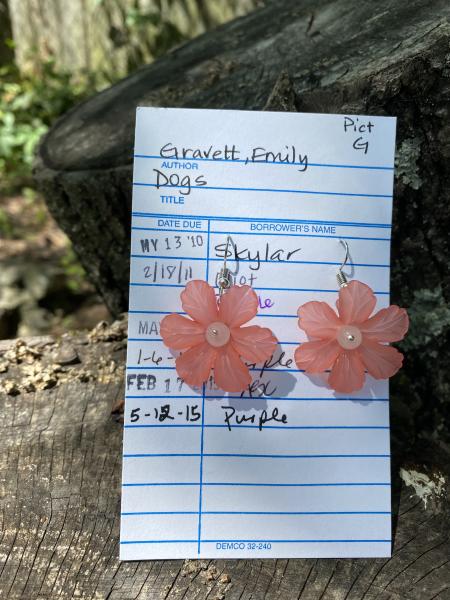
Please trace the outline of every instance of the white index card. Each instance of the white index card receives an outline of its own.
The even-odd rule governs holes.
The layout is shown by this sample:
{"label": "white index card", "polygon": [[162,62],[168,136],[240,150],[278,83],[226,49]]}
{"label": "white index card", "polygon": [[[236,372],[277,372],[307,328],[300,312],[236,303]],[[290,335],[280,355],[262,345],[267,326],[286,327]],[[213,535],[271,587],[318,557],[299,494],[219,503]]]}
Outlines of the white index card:
{"label": "white index card", "polygon": [[[351,259],[345,273],[369,285],[377,296],[377,310],[389,304],[390,246],[395,136],[395,119],[389,117],[210,110],[139,108],[137,112],[134,164],[129,327],[123,458],[123,480],[120,553],[122,560],[177,558],[379,557],[391,555],[391,510],[388,382],[367,377],[364,389],[349,395],[334,393],[320,376],[311,377],[298,370],[292,356],[298,344],[307,338],[297,324],[297,308],[309,300],[322,300],[334,306],[338,294],[336,272],[345,254],[340,239],[348,242]],[[182,312],[180,294],[189,280],[202,279],[215,286],[228,234],[232,237],[238,259],[228,260],[238,285],[251,284],[259,298],[259,311],[252,323],[270,327],[280,342],[273,357],[263,365],[252,366],[253,384],[241,394],[227,394],[216,388],[212,378],[201,389],[188,387],[176,374],[174,357],[160,339],[160,321],[167,313]],[[258,424],[262,410],[271,415],[275,408],[286,417],[286,422]],[[254,424],[228,416],[255,416]]]}

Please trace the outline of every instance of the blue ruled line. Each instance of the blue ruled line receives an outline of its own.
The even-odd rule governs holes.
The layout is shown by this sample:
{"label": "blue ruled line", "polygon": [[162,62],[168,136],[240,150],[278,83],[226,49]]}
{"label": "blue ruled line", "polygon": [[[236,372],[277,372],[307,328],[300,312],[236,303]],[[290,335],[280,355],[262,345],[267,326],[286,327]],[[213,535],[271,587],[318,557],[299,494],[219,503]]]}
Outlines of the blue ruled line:
{"label": "blue ruled line", "polygon": [[[183,215],[183,219],[222,221],[226,222],[231,221],[246,222],[279,223],[283,224],[290,223],[294,224],[323,225],[331,225],[357,227],[380,228],[386,228],[391,229],[392,225],[388,223],[347,222],[335,221],[310,220],[290,219],[278,219],[262,218],[258,217],[254,218],[246,217],[233,217],[206,215]],[[136,212],[136,211],[132,212],[132,216],[147,218],[161,218],[172,219],[177,218],[172,215],[157,213]]]}
{"label": "blue ruled line", "polygon": [[157,423],[155,424],[130,424],[124,425],[125,430],[126,429],[153,428],[201,428],[203,425],[195,423],[183,424],[175,424]]}
{"label": "blue ruled line", "polygon": [[197,399],[201,400],[202,396],[201,394],[195,395],[177,395],[168,394],[164,395],[142,395],[144,396],[138,395],[125,395],[125,398],[148,398],[146,399],[155,398],[162,398],[167,399],[178,398]]}
{"label": "blue ruled line", "polygon": [[[295,539],[287,539],[283,540],[279,539],[255,540],[256,539],[240,540],[223,540],[217,539],[207,540],[203,539],[202,543],[266,543],[346,543],[391,543],[391,539]],[[188,543],[196,543],[198,540],[180,539],[178,540],[132,540],[120,541],[120,544],[155,544]]]}
{"label": "blue ruled line", "polygon": [[[202,482],[202,486],[225,487],[235,486],[240,487],[344,487],[348,486],[353,487],[377,486],[384,487],[390,487],[390,483],[368,482],[356,482],[334,483],[252,483],[230,482]],[[122,487],[130,487],[173,486],[200,486],[200,482],[141,482],[139,483],[123,483]]]}
{"label": "blue ruled line", "polygon": [[369,482],[359,483],[350,482],[342,483],[246,483],[224,482],[209,482],[202,485],[211,486],[225,486],[227,487],[231,486],[254,487],[328,487],[363,486],[386,486],[390,487],[390,483]]}
{"label": "blue ruled line", "polygon": [[[129,310],[127,314],[164,314],[162,315],[170,314],[175,314],[186,315],[187,313],[180,311],[167,311],[145,310]],[[294,318],[298,320],[298,315],[296,314],[287,315],[269,314],[260,314],[259,317],[273,317],[275,318],[279,317],[284,318]],[[167,287],[185,287],[183,286],[164,286]]]}
{"label": "blue ruled line", "polygon": [[[180,311],[172,311],[150,310],[129,310],[127,314],[159,314],[157,315],[175,314],[186,315],[187,313]],[[284,318],[294,318],[298,320],[298,314],[258,314],[258,317]],[[389,294],[389,292],[373,292],[376,294]],[[328,291],[336,293],[336,290],[320,290],[324,292]],[[253,288],[261,290],[264,289],[270,290],[274,288]],[[167,287],[185,287],[183,286],[164,286]]]}
{"label": "blue ruled line", "polygon": [[[338,401],[384,402],[389,402],[389,398],[373,398],[351,397],[299,397],[287,397],[261,396],[257,397],[251,396],[232,396],[206,395],[205,399],[237,400],[273,400],[296,401],[329,401],[333,402]],[[201,399],[202,395],[170,395],[126,395],[125,398],[147,399],[160,398],[166,399],[169,398]]]}
{"label": "blue ruled line", "polygon": [[207,540],[205,538],[204,543],[219,543],[217,542],[231,543],[235,542],[240,543],[262,543],[266,542],[273,543],[391,543],[391,539],[320,539],[277,539],[257,540],[253,539],[231,540],[213,540],[215,539]]}
{"label": "blue ruled line", "polygon": [[[127,341],[130,342],[159,342],[163,343],[163,342],[162,338],[128,338]],[[297,341],[296,342],[290,341],[278,341],[278,345],[295,345],[297,346],[301,344],[301,342]]]}
{"label": "blue ruled line", "polygon": [[197,553],[200,554],[201,542],[201,535],[202,513],[202,502],[203,480],[203,460],[204,438],[204,428],[205,426],[204,421],[205,399],[205,384],[203,384],[202,403],[202,418],[201,427],[200,450],[200,456],[199,479],[199,496],[198,519],[198,532]]}
{"label": "blue ruled line", "polygon": [[[203,382],[202,389],[202,400],[201,423],[200,453],[199,480],[199,496],[198,519],[198,532],[197,553],[200,554],[201,546],[201,536],[202,514],[203,471],[204,436],[205,422],[205,394],[206,386]],[[210,222],[208,219],[207,249],[206,272],[206,281],[208,281],[209,273],[209,256],[210,234]]]}
{"label": "blue ruled line", "polygon": [[[146,458],[153,457],[157,458],[164,457],[168,458],[173,457],[179,458],[182,457],[199,457],[202,455],[198,453],[158,453],[154,454],[140,453],[135,454],[123,454],[122,457],[125,458]],[[198,514],[197,510],[194,514]]]}
{"label": "blue ruled line", "polygon": [[[176,367],[168,366],[136,366],[128,365],[127,368],[129,370],[176,370]],[[296,369],[284,369],[256,367],[251,367],[253,368],[249,368],[249,371],[254,371],[258,372],[262,370],[265,372],[289,372],[293,373],[304,372],[304,370]]]}
{"label": "blue ruled line", "polygon": [[[269,193],[287,193],[309,195],[322,195],[327,196],[350,197],[379,198],[392,198],[392,194],[376,194],[350,193],[323,191],[306,190],[284,189],[262,188],[229,187],[227,186],[206,186],[190,185],[191,189],[207,190],[230,191],[260,192]],[[164,185],[160,185],[142,182],[133,182],[133,186],[140,187],[149,187],[159,189],[180,189],[184,186],[173,186],[168,184]]]}
{"label": "blue ruled line", "polygon": [[[120,512],[121,516],[126,516],[147,515],[198,515],[198,511],[137,511],[135,512]],[[207,514],[205,511],[203,514]]]}
{"label": "blue ruled line", "polygon": [[204,511],[204,514],[233,514],[256,515],[390,515],[392,511]]}
{"label": "blue ruled line", "polygon": [[[337,294],[339,290],[333,289],[291,288],[265,287],[253,287],[253,290],[260,291],[304,292],[315,293],[330,293]],[[135,282],[130,282],[130,286],[141,287],[153,287],[176,288],[184,288],[186,285],[176,284],[141,283]],[[295,316],[298,320],[298,315],[284,315],[262,314],[258,314],[257,317],[265,317],[269,316],[274,317],[290,317]],[[390,291],[374,291],[374,295],[389,295]],[[164,314],[171,314],[170,312],[156,311],[151,311],[149,312]],[[144,311],[128,311],[131,312],[146,312]],[[187,314],[182,312],[176,311],[179,314]]]}
{"label": "blue ruled line", "polygon": [[[156,486],[160,487],[169,486],[199,486],[199,482],[147,482],[145,483],[123,483],[121,487],[141,487]],[[198,510],[197,513],[198,515]]]}
{"label": "blue ruled line", "polygon": [[[327,293],[331,293],[336,294],[338,290],[332,289],[323,289],[301,288],[289,288],[289,289],[273,287],[253,287],[254,290],[259,291],[289,291],[296,292]],[[373,293],[376,295],[388,295],[391,293],[388,291],[374,291]],[[283,317],[284,315],[263,314],[259,314],[258,317],[268,317],[279,316]],[[298,314],[293,315],[298,319]],[[288,315],[286,316],[291,317],[292,315]]]}
{"label": "blue ruled line", "polygon": [[[227,257],[227,262],[245,263],[247,262],[251,263],[255,262],[287,265],[294,264],[301,264],[319,266],[325,265],[340,266],[343,262],[317,261],[280,260],[247,259]],[[131,258],[134,258],[150,260],[158,260],[165,259],[169,260],[206,261],[223,262],[223,258],[219,258],[178,256],[147,255],[148,254],[131,254]],[[350,263],[349,263],[347,263],[349,267],[362,267],[385,268],[390,268],[389,264]]]}
{"label": "blue ruled line", "polygon": [[[390,426],[353,426],[349,425],[341,426],[296,426],[282,425],[278,426],[274,425],[263,425],[261,429],[268,430],[268,429],[277,430],[388,430]],[[172,424],[159,423],[155,424],[130,424],[124,425],[124,428],[132,429],[135,428],[157,428],[161,427],[170,428],[190,428],[201,427],[202,429],[207,428],[220,428],[229,429],[228,424],[199,424],[195,423],[183,424]],[[260,425],[253,425],[233,424],[230,429],[260,429]]]}
{"label": "blue ruled line", "polygon": [[198,540],[181,539],[176,540],[132,540],[120,541],[120,545],[133,544],[156,544],[189,543],[196,543]]}
{"label": "blue ruled line", "polygon": [[206,281],[210,280],[209,279],[209,269],[210,253],[210,220],[208,220],[207,239],[207,246],[206,251],[207,249],[206,264]]}
{"label": "blue ruled line", "polygon": [[[274,425],[263,425],[262,429],[300,430],[343,430],[341,429],[350,430],[385,430],[389,429],[389,426],[354,426],[350,425],[338,426],[330,425],[332,426],[296,426],[282,425],[278,426]],[[259,429],[259,425],[244,425],[241,424],[237,425],[232,425],[231,429],[239,428],[254,429]],[[211,428],[228,428],[228,425],[224,424],[208,424],[204,427]]]}
{"label": "blue ruled line", "polygon": [[[313,459],[348,458],[390,458],[390,454],[301,454],[297,455],[277,454],[251,454],[229,453],[203,453],[203,457],[212,458],[262,458],[279,459]],[[162,453],[150,454],[143,453],[139,454],[123,454],[123,458],[138,458],[185,457],[199,457],[202,455],[198,453]]]}
{"label": "blue ruled line", "polygon": [[163,342],[162,338],[128,338],[127,341],[130,342]]}
{"label": "blue ruled line", "polygon": [[[203,515],[267,515],[280,516],[285,515],[289,516],[306,515],[391,515],[391,511],[203,511]],[[198,511],[137,511],[135,512],[122,512],[121,516],[155,515],[172,515],[176,514],[181,515],[185,514],[190,515],[196,515]]]}
{"label": "blue ruled line", "polygon": [[[172,311],[164,311],[144,310],[130,310],[129,309],[128,314],[171,314],[174,312]],[[186,313],[178,311],[175,313],[185,315]]]}
{"label": "blue ruled line", "polygon": [[[162,161],[173,161],[178,162],[182,161],[189,162],[225,162],[229,164],[260,165],[265,165],[272,166],[276,165],[281,166],[305,166],[305,162],[295,162],[265,161],[242,159],[235,159],[231,160],[215,158],[185,158],[163,157],[158,155],[134,154],[134,158],[147,159],[154,159]],[[338,168],[349,169],[356,169],[379,170],[393,171],[395,167],[380,166],[358,165],[323,163],[313,163],[307,162],[306,167]]]}

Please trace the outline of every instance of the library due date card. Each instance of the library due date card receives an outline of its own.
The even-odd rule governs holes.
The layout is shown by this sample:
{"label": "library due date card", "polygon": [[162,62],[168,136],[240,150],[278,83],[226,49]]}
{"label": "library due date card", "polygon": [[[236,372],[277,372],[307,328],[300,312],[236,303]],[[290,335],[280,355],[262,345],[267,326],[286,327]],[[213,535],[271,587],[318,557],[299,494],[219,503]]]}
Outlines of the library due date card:
{"label": "library due date card", "polygon": [[[396,119],[388,117],[211,110],[141,108],[137,110],[133,191],[129,328],[124,435],[120,559],[125,560],[173,558],[382,557],[391,554],[391,510],[388,382],[367,378],[365,387],[352,395],[337,394],[327,387],[326,376],[309,376],[297,369],[293,357],[296,346],[306,339],[296,317],[298,306],[313,299],[334,305],[337,298],[336,272],[346,253],[339,240],[347,241],[351,255],[346,274],[371,286],[376,293],[378,309],[389,305],[390,243]],[[263,364],[251,365],[253,383],[241,394],[227,394],[216,388],[212,377],[202,388],[190,388],[176,374],[174,356],[160,338],[160,322],[164,315],[182,311],[180,294],[188,281],[199,278],[215,285],[229,234],[233,240],[232,256],[227,260],[236,284],[250,284],[259,297],[259,312],[251,323],[269,327],[280,341],[274,356]]]}

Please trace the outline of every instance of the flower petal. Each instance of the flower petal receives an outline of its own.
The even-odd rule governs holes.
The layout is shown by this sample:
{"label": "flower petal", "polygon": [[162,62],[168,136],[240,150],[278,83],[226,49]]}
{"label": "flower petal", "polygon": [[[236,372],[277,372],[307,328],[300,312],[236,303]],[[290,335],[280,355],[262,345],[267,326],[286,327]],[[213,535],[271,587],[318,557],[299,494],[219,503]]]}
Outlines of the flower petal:
{"label": "flower petal", "polygon": [[236,327],[231,330],[231,342],[237,353],[245,359],[256,363],[267,360],[274,352],[278,342],[270,329],[254,325],[240,328]]}
{"label": "flower petal", "polygon": [[201,344],[195,346],[186,351],[176,359],[176,368],[179,376],[190,386],[199,386],[207,380],[217,354],[216,350],[205,341]]}
{"label": "flower petal", "polygon": [[221,299],[219,307],[219,319],[231,328],[237,327],[247,322],[257,315],[258,299],[256,294],[252,288],[246,285],[242,286],[233,285],[229,290],[224,293]]}
{"label": "flower petal", "polygon": [[394,305],[392,305],[387,308],[382,309],[372,317],[365,322],[361,324],[360,329],[366,339],[368,339],[379,342],[393,342],[402,340],[408,330],[409,324],[409,319],[406,310]]}
{"label": "flower petal", "polygon": [[329,376],[328,381],[329,386],[336,391],[342,393],[351,393],[360,389],[363,387],[365,379],[364,365],[359,354],[360,347],[359,349],[340,353],[337,358]]}
{"label": "flower petal", "polygon": [[342,325],[334,310],[326,302],[311,301],[300,306],[297,313],[299,317],[298,325],[302,329],[311,337],[322,339],[335,338],[337,328]]}
{"label": "flower petal", "polygon": [[217,321],[218,311],[214,288],[209,285],[206,281],[200,280],[193,280],[188,282],[185,288],[181,294],[181,298],[183,310],[193,319],[206,326],[212,322]]}
{"label": "flower petal", "polygon": [[201,343],[205,341],[205,327],[197,322],[177,314],[171,314],[163,318],[160,325],[160,333],[164,343],[168,347],[175,350],[184,350]]}
{"label": "flower petal", "polygon": [[341,350],[342,350],[336,340],[332,339],[330,340],[321,340],[302,343],[295,351],[295,361],[299,369],[304,370],[309,373],[317,373],[322,372],[331,367],[337,358]]}
{"label": "flower petal", "polygon": [[250,375],[249,370],[243,362],[230,343],[217,351],[217,357],[214,366],[214,377],[216,385],[222,390],[228,392],[241,392],[250,384],[252,379]]}
{"label": "flower petal", "polygon": [[357,324],[366,321],[370,316],[376,305],[376,298],[371,288],[365,284],[357,280],[353,280],[345,287],[339,289],[339,297],[336,303],[340,318],[344,324]]}
{"label": "flower petal", "polygon": [[387,379],[392,376],[401,368],[403,361],[403,354],[396,349],[390,346],[380,344],[372,341],[364,340],[363,344],[358,348],[363,362],[368,372],[376,379]]}

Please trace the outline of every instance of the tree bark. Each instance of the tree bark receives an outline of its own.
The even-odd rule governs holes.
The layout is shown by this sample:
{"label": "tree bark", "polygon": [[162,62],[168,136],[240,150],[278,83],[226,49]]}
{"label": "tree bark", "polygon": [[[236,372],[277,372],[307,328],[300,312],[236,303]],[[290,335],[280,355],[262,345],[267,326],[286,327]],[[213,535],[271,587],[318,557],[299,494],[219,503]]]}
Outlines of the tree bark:
{"label": "tree bark", "polygon": [[[110,413],[123,397],[123,370],[126,323],[117,323],[111,329],[101,325],[88,336],[67,336],[61,341],[43,338],[28,340],[27,344],[1,342],[0,348],[0,408],[2,419],[0,426],[0,504],[1,508],[0,571],[0,597],[10,600],[100,599],[117,600],[346,600],[425,600],[450,598],[450,558],[448,497],[450,474],[448,453],[437,445],[420,445],[410,451],[404,447],[396,453],[392,467],[394,543],[392,559],[324,560],[176,560],[118,563],[122,426]],[[393,428],[394,436],[400,425],[394,417]]]}
{"label": "tree bark", "polygon": [[13,61],[14,55],[12,48],[6,44],[7,40],[12,38],[11,25],[8,4],[7,0],[0,0],[0,29],[1,33],[0,48],[0,66],[7,65]]}

